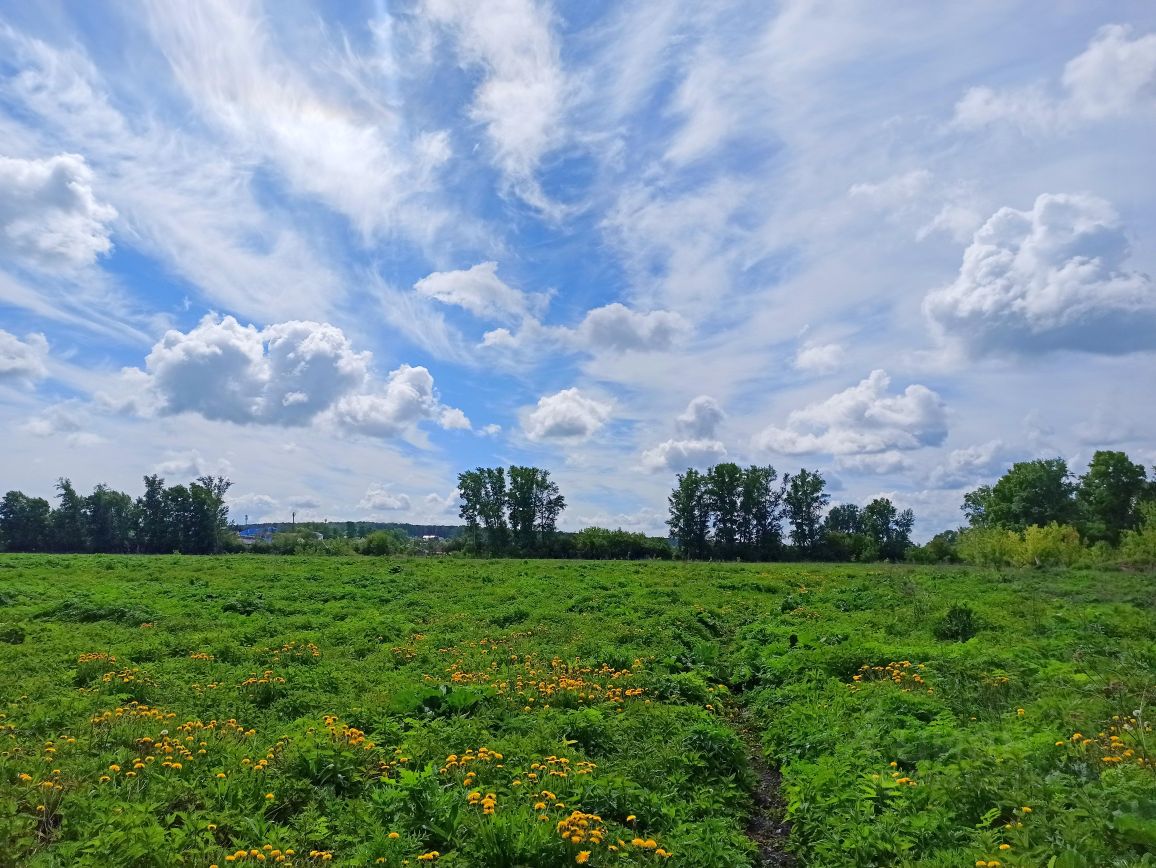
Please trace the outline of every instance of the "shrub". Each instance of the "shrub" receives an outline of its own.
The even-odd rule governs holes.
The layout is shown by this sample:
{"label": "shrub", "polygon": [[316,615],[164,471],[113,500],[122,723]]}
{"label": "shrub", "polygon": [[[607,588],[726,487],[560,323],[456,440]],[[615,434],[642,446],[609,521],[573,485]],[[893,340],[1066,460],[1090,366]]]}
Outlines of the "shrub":
{"label": "shrub", "polygon": [[934,635],[940,640],[964,642],[976,635],[980,628],[979,620],[972,609],[965,604],[956,604],[951,607],[945,615],[933,628]]}
{"label": "shrub", "polygon": [[1015,533],[999,528],[970,528],[960,533],[957,548],[958,555],[966,562],[977,565],[997,567],[1011,565],[1018,547],[1019,538]]}
{"label": "shrub", "polygon": [[1142,525],[1138,530],[1127,531],[1122,535],[1119,551],[1121,560],[1126,563],[1145,566],[1156,566],[1156,502],[1141,505]]}
{"label": "shrub", "polygon": [[1052,522],[1045,526],[1032,525],[1026,528],[1014,551],[1013,562],[1018,566],[1050,567],[1055,566],[1069,566],[1080,560],[1084,553],[1078,531],[1073,527]]}

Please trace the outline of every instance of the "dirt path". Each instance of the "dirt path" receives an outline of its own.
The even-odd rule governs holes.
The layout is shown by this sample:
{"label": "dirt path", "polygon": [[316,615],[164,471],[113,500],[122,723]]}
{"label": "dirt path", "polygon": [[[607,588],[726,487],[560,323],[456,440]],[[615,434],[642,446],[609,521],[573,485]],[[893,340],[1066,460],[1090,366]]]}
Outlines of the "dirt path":
{"label": "dirt path", "polygon": [[778,771],[767,763],[758,736],[748,713],[745,709],[740,711],[735,723],[737,731],[747,745],[750,765],[757,781],[753,795],[754,806],[746,830],[747,835],[758,846],[759,858],[757,864],[763,868],[794,868],[797,862],[787,849],[790,826],[784,819],[785,801],[780,791],[781,777]]}

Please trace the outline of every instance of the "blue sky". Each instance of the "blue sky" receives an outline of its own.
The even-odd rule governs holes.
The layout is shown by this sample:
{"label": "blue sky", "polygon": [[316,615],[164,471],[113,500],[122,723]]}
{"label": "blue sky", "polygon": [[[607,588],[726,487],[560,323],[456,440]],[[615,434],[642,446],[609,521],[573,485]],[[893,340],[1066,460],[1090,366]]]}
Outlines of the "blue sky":
{"label": "blue sky", "polygon": [[823,469],[837,503],[882,495],[916,511],[920,537],[959,523],[961,494],[1022,458],[1062,455],[1079,471],[1097,448],[1117,448],[1155,464],[1156,292],[1155,285],[1156,9],[1146,2],[861,3],[555,3],[529,1],[0,3],[0,429],[6,432],[0,487],[48,495],[57,476],[136,491],[145,472],[182,480],[207,471],[230,476],[235,516],[456,522],[455,474],[478,464],[531,463],[551,469],[569,500],[564,526],[611,525],[662,533],[666,498],[676,472],[725,460]]}

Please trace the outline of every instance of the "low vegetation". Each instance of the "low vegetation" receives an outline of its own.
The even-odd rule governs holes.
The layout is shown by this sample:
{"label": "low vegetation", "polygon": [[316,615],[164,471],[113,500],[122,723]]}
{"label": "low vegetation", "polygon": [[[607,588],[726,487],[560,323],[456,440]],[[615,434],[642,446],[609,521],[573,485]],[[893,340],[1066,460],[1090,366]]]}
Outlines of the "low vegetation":
{"label": "low vegetation", "polygon": [[1156,845],[1153,701],[1156,696],[1156,595],[1149,573],[872,565],[653,563],[462,559],[4,555],[0,557],[3,668],[0,672],[0,852],[18,865],[217,865],[265,862],[301,865],[757,865],[759,844],[745,834],[761,780],[752,750],[781,768],[791,851],[801,865],[1125,866],[1151,864]]}

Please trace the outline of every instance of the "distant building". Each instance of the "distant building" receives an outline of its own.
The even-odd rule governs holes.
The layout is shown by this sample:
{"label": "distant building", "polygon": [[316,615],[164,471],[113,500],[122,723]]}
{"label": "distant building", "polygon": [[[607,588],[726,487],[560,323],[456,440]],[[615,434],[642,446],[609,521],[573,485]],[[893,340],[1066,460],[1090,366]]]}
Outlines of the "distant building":
{"label": "distant building", "polygon": [[239,531],[238,535],[242,544],[250,545],[258,541],[271,543],[274,533],[278,532],[278,528],[274,526],[272,527],[253,527],[245,528]]}

